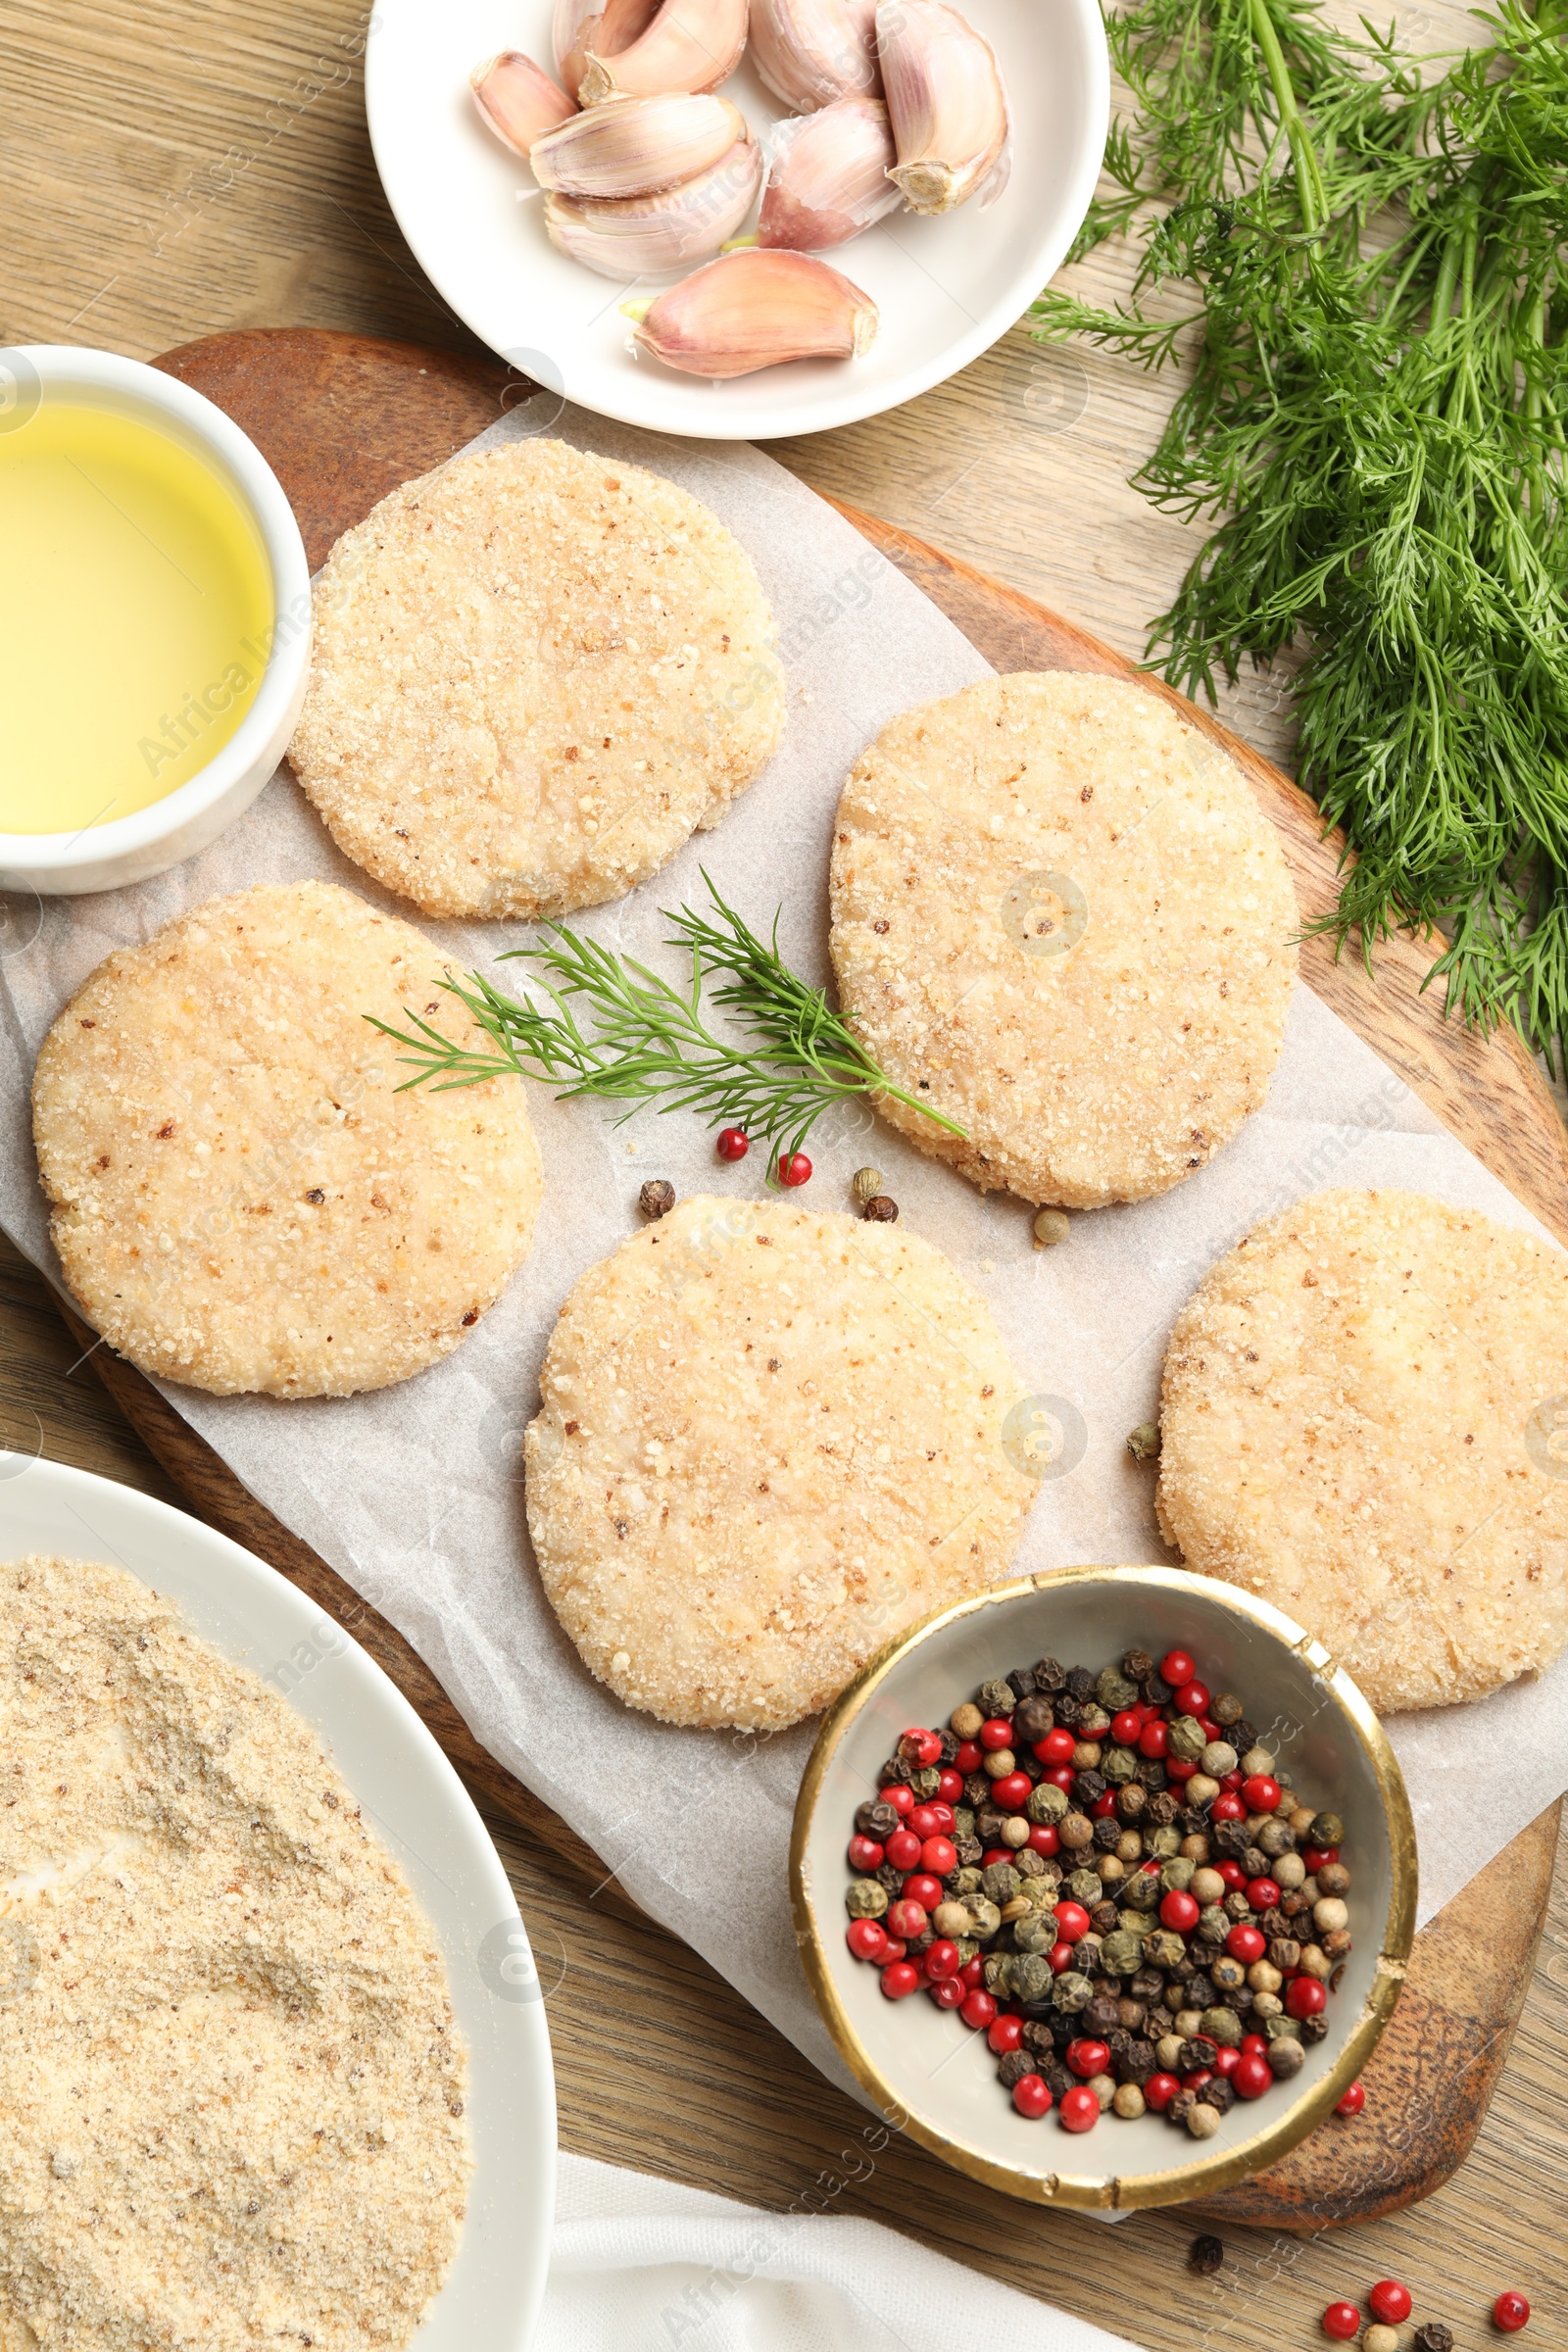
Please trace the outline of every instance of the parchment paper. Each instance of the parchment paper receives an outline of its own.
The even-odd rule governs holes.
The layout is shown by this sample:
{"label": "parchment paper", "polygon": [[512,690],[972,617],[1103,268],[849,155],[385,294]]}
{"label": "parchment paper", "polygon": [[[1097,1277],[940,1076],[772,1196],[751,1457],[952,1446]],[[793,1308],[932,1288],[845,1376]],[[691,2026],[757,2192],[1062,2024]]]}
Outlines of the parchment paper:
{"label": "parchment paper", "polygon": [[[485,1745],[586,1838],[640,1904],[696,1947],[825,2071],[846,2081],[806,1989],[787,1910],[786,1854],[792,1806],[813,1726],[766,1740],[667,1729],[626,1710],[583,1670],[539,1592],[523,1520],[519,1437],[536,1406],[537,1366],[560,1305],[574,1279],[634,1227],[641,1179],[665,1175],[678,1192],[761,1193],[760,1153],[727,1170],[694,1119],[647,1114],[616,1131],[601,1108],[529,1089],[547,1178],[536,1247],[520,1277],[454,1357],[403,1387],[348,1400],[220,1399],[171,1386],[164,1393],[255,1493],[415,1642]],[[1212,1262],[1256,1221],[1328,1183],[1407,1186],[1540,1232],[1528,1213],[1333,1013],[1301,988],[1268,1103],[1210,1165],[1159,1200],[1074,1218],[1069,1246],[1039,1252],[1021,1204],[980,1196],[860,1110],[814,1134],[812,1199],[839,1205],[854,1168],[873,1158],[909,1220],[987,1293],[1026,1383],[1082,1417],[1082,1460],[1043,1485],[1016,1562],[1020,1572],[1085,1560],[1165,1559],[1152,1515],[1152,1475],[1125,1455],[1125,1432],[1152,1415],[1170,1320]],[[760,929],[782,902],[781,946],[796,969],[826,977],[826,872],[833,812],[848,766],[898,710],[989,674],[983,660],[923,596],[808,490],[756,449],[662,440],[548,403],[495,427],[487,442],[547,426],[577,445],[662,471],[707,502],[750,549],[777,615],[790,684],[788,739],[775,763],[723,821],[625,902],[573,920],[615,947],[680,972],[662,947],[661,907],[702,898],[701,865]],[[57,1280],[30,1139],[27,1091],[37,1047],[63,1002],[113,946],[146,940],[183,908],[261,880],[325,876],[392,905],[335,851],[289,774],[281,769],[249,812],[207,853],[160,879],[115,895],[9,906],[2,935],[0,1223]],[[1424,1921],[1568,1785],[1568,1660],[1545,1677],[1465,1709],[1398,1719],[1391,1727],[1419,1824]],[[474,965],[526,939],[524,925],[426,926],[448,952]],[[1462,1814],[1464,1840],[1437,1835]]]}

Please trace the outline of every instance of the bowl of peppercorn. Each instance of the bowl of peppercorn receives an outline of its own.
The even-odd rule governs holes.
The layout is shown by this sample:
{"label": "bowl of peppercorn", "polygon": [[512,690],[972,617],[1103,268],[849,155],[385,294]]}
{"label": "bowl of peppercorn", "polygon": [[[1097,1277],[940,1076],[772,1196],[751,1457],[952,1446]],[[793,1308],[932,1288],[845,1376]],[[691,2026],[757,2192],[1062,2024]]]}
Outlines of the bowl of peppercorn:
{"label": "bowl of peppercorn", "polygon": [[844,2058],[883,2112],[956,2169],[1024,2199],[1069,2207],[1135,2208],[1203,2197],[1281,2159],[1351,2090],[1397,2000],[1415,1927],[1414,1831],[1398,1766],[1370,1704],[1321,1646],[1280,1611],[1235,1588],[1166,1567],[1076,1567],[1014,1581],[932,1614],[875,1656],[825,1716],[796,1803],[790,1886],[798,1941],[817,2005]]}

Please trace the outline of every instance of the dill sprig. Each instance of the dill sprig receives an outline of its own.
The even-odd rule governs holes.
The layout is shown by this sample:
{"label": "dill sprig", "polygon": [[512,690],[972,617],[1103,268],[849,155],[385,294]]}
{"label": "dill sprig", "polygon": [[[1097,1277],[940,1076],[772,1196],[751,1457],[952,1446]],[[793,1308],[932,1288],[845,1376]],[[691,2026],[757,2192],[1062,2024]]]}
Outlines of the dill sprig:
{"label": "dill sprig", "polygon": [[[366,1016],[405,1052],[399,1058],[415,1072],[399,1091],[429,1083],[439,1092],[514,1072],[554,1085],[562,1099],[591,1096],[627,1104],[622,1120],[650,1102],[662,1113],[690,1109],[715,1127],[730,1122],[767,1145],[770,1167],[802,1148],[815,1121],[843,1101],[884,1094],[959,1137],[966,1131],[884,1075],[818,990],[798,979],[779,955],[776,917],[771,942],[760,939],[705,876],[714,920],[684,906],[663,916],[673,926],[667,944],[690,952],[692,980],[685,994],[643,963],[621,956],[561,924],[541,924],[542,945],[509,953],[538,977],[545,1002],[508,997],[478,972],[441,984],[466,1007],[488,1046],[455,1043],[425,1017],[407,1012],[408,1030]],[[741,1036],[734,1043],[710,1026],[703,1001],[707,982],[710,1003],[730,1014]],[[591,1018],[591,1032],[578,1020],[579,1005]]]}
{"label": "dill sprig", "polygon": [[[1194,693],[1303,642],[1309,654],[1297,685],[1300,778],[1350,842],[1338,907],[1324,928],[1360,931],[1365,955],[1394,928],[1439,933],[1447,1007],[1485,1026],[1510,1016],[1550,1062],[1568,1040],[1568,530],[1563,418],[1568,400],[1568,0],[1509,1],[1479,21],[1491,39],[1427,81],[1388,37],[1336,33],[1307,0],[1137,0],[1108,24],[1113,53],[1138,106],[1106,153],[1118,193],[1095,209],[1079,249],[1145,218],[1148,236],[1129,304],[1106,311],[1052,290],[1034,308],[1042,335],[1082,332],[1152,368],[1181,356],[1186,326],[1201,329],[1195,369],[1136,484],[1161,509],[1215,524],[1151,636],[1151,655],[1171,681]],[[1197,307],[1173,321],[1151,297],[1178,283],[1197,290]]]}

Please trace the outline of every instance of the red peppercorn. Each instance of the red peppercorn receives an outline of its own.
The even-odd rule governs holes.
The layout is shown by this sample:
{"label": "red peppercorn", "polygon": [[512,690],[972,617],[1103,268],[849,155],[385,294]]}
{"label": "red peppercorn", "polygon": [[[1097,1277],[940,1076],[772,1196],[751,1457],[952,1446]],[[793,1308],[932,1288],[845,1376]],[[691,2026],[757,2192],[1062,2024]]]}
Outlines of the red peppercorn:
{"label": "red peppercorn", "polygon": [[1182,2078],[1182,2087],[1195,2092],[1200,2091],[1215,2079],[1213,2070],[1204,2068],[1192,2070]]}
{"label": "red peppercorn", "polygon": [[922,1840],[938,1834],[940,1826],[931,1806],[927,1804],[920,1804],[915,1806],[906,1818],[906,1826]]}
{"label": "red peppercorn", "polygon": [[1043,1780],[1058,1787],[1065,1792],[1070,1792],[1075,1775],[1073,1767],[1069,1764],[1047,1767],[1042,1776]]}
{"label": "red peppercorn", "polygon": [[1221,1789],[1224,1793],[1233,1793],[1240,1789],[1244,1784],[1246,1775],[1239,1767],[1219,1777]]}
{"label": "red peppercorn", "polygon": [[1246,1889],[1248,1902],[1254,1911],[1262,1913],[1277,1906],[1281,1900],[1282,1890],[1274,1881],[1266,1877],[1259,1877],[1249,1882]]}
{"label": "red peppercorn", "polygon": [[899,1871],[908,1871],[915,1868],[919,1860],[922,1842],[916,1834],[906,1828],[901,1828],[891,1834],[886,1841],[886,1859]]}
{"label": "red peppercorn", "polygon": [[1192,1680],[1175,1691],[1174,1703],[1179,1713],[1198,1718],[1204,1716],[1210,1700],[1210,1694],[1206,1686],[1196,1680]]}
{"label": "red peppercorn", "polygon": [[1309,1875],[1313,1875],[1340,1857],[1338,1847],[1324,1848],[1309,1847],[1304,1850],[1303,1859],[1305,1868]]}
{"label": "red peppercorn", "polygon": [[1022,1810],[1033,1790],[1033,1784],[1026,1773],[1016,1771],[1001,1777],[992,1782],[991,1794],[993,1802],[1004,1812],[1016,1813]]}
{"label": "red peppercorn", "polygon": [[1053,1729],[1035,1743],[1034,1754],[1040,1763],[1052,1766],[1070,1764],[1076,1743],[1072,1734],[1062,1729]]}
{"label": "red peppercorn", "polygon": [[1222,2046],[1217,2049],[1214,2067],[1215,2073],[1228,2079],[1233,2077],[1241,2063],[1242,2055],[1240,2048]]}
{"label": "red peppercorn", "polygon": [[1021,2046],[1022,2021],[1016,2014],[1006,2013],[997,2017],[988,2029],[987,2035],[989,2046],[994,2053],[1001,2056]]}
{"label": "red peppercorn", "polygon": [[967,2025],[975,2031],[986,2031],[995,2020],[999,2008],[994,1997],[981,1988],[969,1991],[961,2006],[960,2014]]}
{"label": "red peppercorn", "polygon": [[1138,1742],[1143,1728],[1143,1718],[1134,1710],[1121,1710],[1112,1717],[1110,1732],[1111,1740],[1120,1745],[1131,1746]]}
{"label": "red peppercorn", "polygon": [[850,1840],[848,1858],[851,1866],[858,1874],[868,1875],[880,1867],[884,1859],[884,1847],[878,1840],[857,1833]]}
{"label": "red peppercorn", "polygon": [[959,1972],[959,1979],[968,1990],[972,1990],[983,1987],[984,1957],[978,1956],[963,1965]]}
{"label": "red peppercorn", "polygon": [[1224,1858],[1215,1866],[1229,1892],[1243,1888],[1246,1883],[1246,1873],[1240,1864],[1231,1858]]}
{"label": "red peppercorn", "polygon": [[1205,1714],[1200,1719],[1200,1726],[1206,1741],[1213,1742],[1224,1739],[1221,1727]]}
{"label": "red peppercorn", "polygon": [[884,1957],[887,1962],[903,1961],[906,1956],[906,1945],[904,1940],[889,1936],[887,1942]]}
{"label": "red peppercorn", "polygon": [[1223,1792],[1214,1799],[1210,1808],[1210,1820],[1216,1823],[1246,1819],[1247,1808],[1241,1797],[1233,1792]]}
{"label": "red peppercorn", "polygon": [[1527,2325],[1530,2315],[1530,2305],[1524,2296],[1515,2290],[1508,2290],[1497,2297],[1493,2308],[1494,2323],[1502,2332],[1516,2332]]}
{"label": "red peppercorn", "polygon": [[915,1903],[930,1914],[945,1897],[940,1877],[923,1870],[909,1875],[904,1879],[902,1891],[906,1900]]}
{"label": "red peppercorn", "polygon": [[1361,2316],[1357,2307],[1350,2302],[1337,2302],[1327,2307],[1322,2316],[1321,2325],[1325,2333],[1339,2340],[1348,2341],[1359,2333],[1361,2326]]}
{"label": "red peppercorn", "polygon": [[1053,2095],[1040,2074],[1032,2073],[1021,2078],[1014,2083],[1011,2095],[1015,2107],[1020,2114],[1030,2119],[1036,2119],[1046,2114],[1053,2105]]}
{"label": "red peppercorn", "polygon": [[1244,2035],[1240,2046],[1242,2054],[1247,2056],[1257,2055],[1266,2057],[1269,2045],[1266,2036],[1259,2034],[1249,2034]]}
{"label": "red peppercorn", "polygon": [[1141,1752],[1146,1758],[1156,1760],[1162,1759],[1166,1756],[1168,1745],[1168,1726],[1157,1718],[1145,1723],[1139,1737],[1138,1744]]}
{"label": "red peppercorn", "polygon": [[940,1880],[958,1866],[956,1848],[952,1840],[944,1836],[933,1836],[923,1842],[920,1856],[922,1869]]}
{"label": "red peppercorn", "polygon": [[1271,2087],[1274,2078],[1265,2056],[1255,2051],[1241,2051],[1236,2054],[1236,2063],[1230,2072],[1230,2080],[1237,2096],[1250,2100],[1261,2096]]}
{"label": "red peppercorn", "polygon": [[1086,2083],[1069,2088],[1063,2093],[1058,2112],[1060,2124],[1066,2130],[1075,2133],[1091,2131],[1100,2119],[1099,2097]]}
{"label": "red peppercorn", "polygon": [[951,1803],[938,1799],[932,1801],[928,1808],[935,1825],[933,1834],[952,1838],[955,1831],[955,1811]]}
{"label": "red peppercorn", "polygon": [[1058,1833],[1052,1824],[1032,1826],[1027,1843],[1032,1849],[1044,1857],[1055,1856],[1059,1846]]}
{"label": "red peppercorn", "polygon": [[1113,1813],[1115,1808],[1115,1789],[1107,1789],[1102,1796],[1094,1801],[1088,1810],[1092,1819],[1109,1818]]}
{"label": "red peppercorn", "polygon": [[1168,1777],[1174,1782],[1183,1783],[1195,1776],[1200,1769],[1197,1763],[1187,1761],[1168,1754],[1164,1760]]}
{"label": "red peppercorn", "polygon": [[956,1944],[950,1939],[940,1938],[928,1947],[923,1957],[925,1975],[934,1982],[956,1977],[961,1964]]}
{"label": "red peppercorn", "polygon": [[935,2005],[943,2010],[960,2009],[968,1990],[957,1976],[929,1982],[927,1988]]}
{"label": "red peppercorn", "polygon": [[1143,2089],[1147,2107],[1155,2113],[1162,2113],[1181,2087],[1178,2078],[1168,2073],[1161,2072],[1152,2075]]}
{"label": "red peppercorn", "polygon": [[957,1774],[966,1777],[981,1771],[984,1753],[977,1741],[967,1740],[959,1743],[955,1760],[955,1769]]}
{"label": "red peppercorn", "polygon": [[994,1751],[1011,1746],[1013,1735],[1010,1719],[998,1717],[983,1722],[978,1735],[979,1742],[983,1748]]}
{"label": "red peppercorn", "polygon": [[[942,1769],[939,1778],[939,1796],[950,1809],[961,1800],[963,1793],[963,1772],[954,1766]],[[951,1831],[952,1825],[951,1820],[946,1826]]]}
{"label": "red peppercorn", "polygon": [[925,1907],[909,1898],[904,1898],[891,1904],[887,1916],[888,1929],[894,1935],[906,1940],[915,1939],[925,1933],[929,1923]]}
{"label": "red peppercorn", "polygon": [[886,1958],[889,1938],[879,1922],[867,1919],[852,1921],[846,1938],[850,1951],[859,1960],[870,1962],[883,1962]]}
{"label": "red peppercorn", "polygon": [[902,1734],[898,1744],[899,1754],[906,1762],[923,1769],[939,1764],[942,1750],[941,1737],[925,1727],[910,1727]]}
{"label": "red peppercorn", "polygon": [[1065,1941],[1058,1941],[1051,1950],[1048,1956],[1049,1965],[1054,1975],[1061,1975],[1074,1966],[1074,1945]]}
{"label": "red peppercorn", "polygon": [[790,1154],[781,1154],[778,1164],[778,1178],[783,1186],[792,1188],[802,1186],[809,1180],[812,1173],[812,1162],[804,1152],[798,1152]]}
{"label": "red peppercorn", "polygon": [[1349,2118],[1361,2114],[1365,2104],[1365,2092],[1363,2083],[1358,2081],[1350,2084],[1337,2104],[1335,2111]]}
{"label": "red peppercorn", "polygon": [[737,1161],[745,1157],[749,1150],[749,1138],[740,1127],[729,1126],[719,1132],[716,1147],[718,1156],[727,1161]]}
{"label": "red peppercorn", "polygon": [[1327,1995],[1323,1984],[1315,1978],[1297,1976],[1290,1980],[1284,2003],[1291,2016],[1300,2019],[1320,2014],[1326,2006]]}
{"label": "red peppercorn", "polygon": [[920,1978],[918,1969],[905,1959],[891,1964],[883,1970],[880,1980],[881,1990],[886,1997],[896,2001],[906,1997],[918,1987]]}
{"label": "red peppercorn", "polygon": [[1259,1930],[1245,1923],[1239,1923],[1229,1931],[1225,1940],[1225,1949],[1231,1957],[1246,1966],[1250,1966],[1263,1958],[1267,1947],[1265,1937]]}
{"label": "red peppercorn", "polygon": [[1167,1928],[1182,1934],[1190,1933],[1198,1924],[1200,1906],[1191,1894],[1180,1888],[1173,1888],[1164,1895],[1159,1907],[1162,1924]]}
{"label": "red peppercorn", "polygon": [[1196,1671],[1194,1659],[1187,1653],[1178,1649],[1172,1649],[1163,1656],[1159,1663],[1159,1672],[1162,1679],[1174,1689],[1179,1689],[1193,1680]]}
{"label": "red peppercorn", "polygon": [[998,1846],[984,1852],[982,1858],[982,1868],[989,1868],[996,1863],[1014,1864],[1015,1857],[1013,1850],[1004,1846]]}
{"label": "red peppercorn", "polygon": [[1069,2043],[1065,2053],[1065,2062],[1070,2070],[1084,2080],[1107,2071],[1110,2063],[1110,2050],[1104,2042],[1090,2038],[1078,2038]]}
{"label": "red peppercorn", "polygon": [[1057,1903],[1055,1914],[1058,1942],[1075,1945],[1089,1931],[1090,1920],[1088,1911],[1074,1900]]}
{"label": "red peppercorn", "polygon": [[1410,2290],[1402,2283],[1390,2278],[1375,2283],[1368,2292],[1367,2301],[1375,2317],[1386,2325],[1397,2327],[1408,2318],[1412,2305]]}
{"label": "red peppercorn", "polygon": [[916,1801],[911,1789],[905,1784],[893,1783],[879,1790],[879,1801],[887,1803],[903,1816],[906,1817],[912,1810]]}
{"label": "red peppercorn", "polygon": [[1280,1785],[1268,1775],[1254,1773],[1245,1781],[1241,1792],[1250,1812],[1271,1813],[1278,1809],[1282,1795]]}

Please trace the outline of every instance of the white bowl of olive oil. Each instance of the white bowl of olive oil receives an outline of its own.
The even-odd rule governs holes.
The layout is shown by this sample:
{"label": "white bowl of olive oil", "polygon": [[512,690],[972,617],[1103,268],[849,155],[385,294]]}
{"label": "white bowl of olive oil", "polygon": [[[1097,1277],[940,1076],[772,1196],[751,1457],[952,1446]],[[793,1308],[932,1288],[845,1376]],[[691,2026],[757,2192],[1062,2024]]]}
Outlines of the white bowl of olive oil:
{"label": "white bowl of olive oil", "polygon": [[299,715],[307,681],[311,636],[309,567],[299,528],[284,493],[260,451],[221,411],[186,385],[145,365],[87,348],[37,346],[0,349],[0,888],[59,895],[111,889],[159,873],[206,846],[246,808],[275,770]]}

